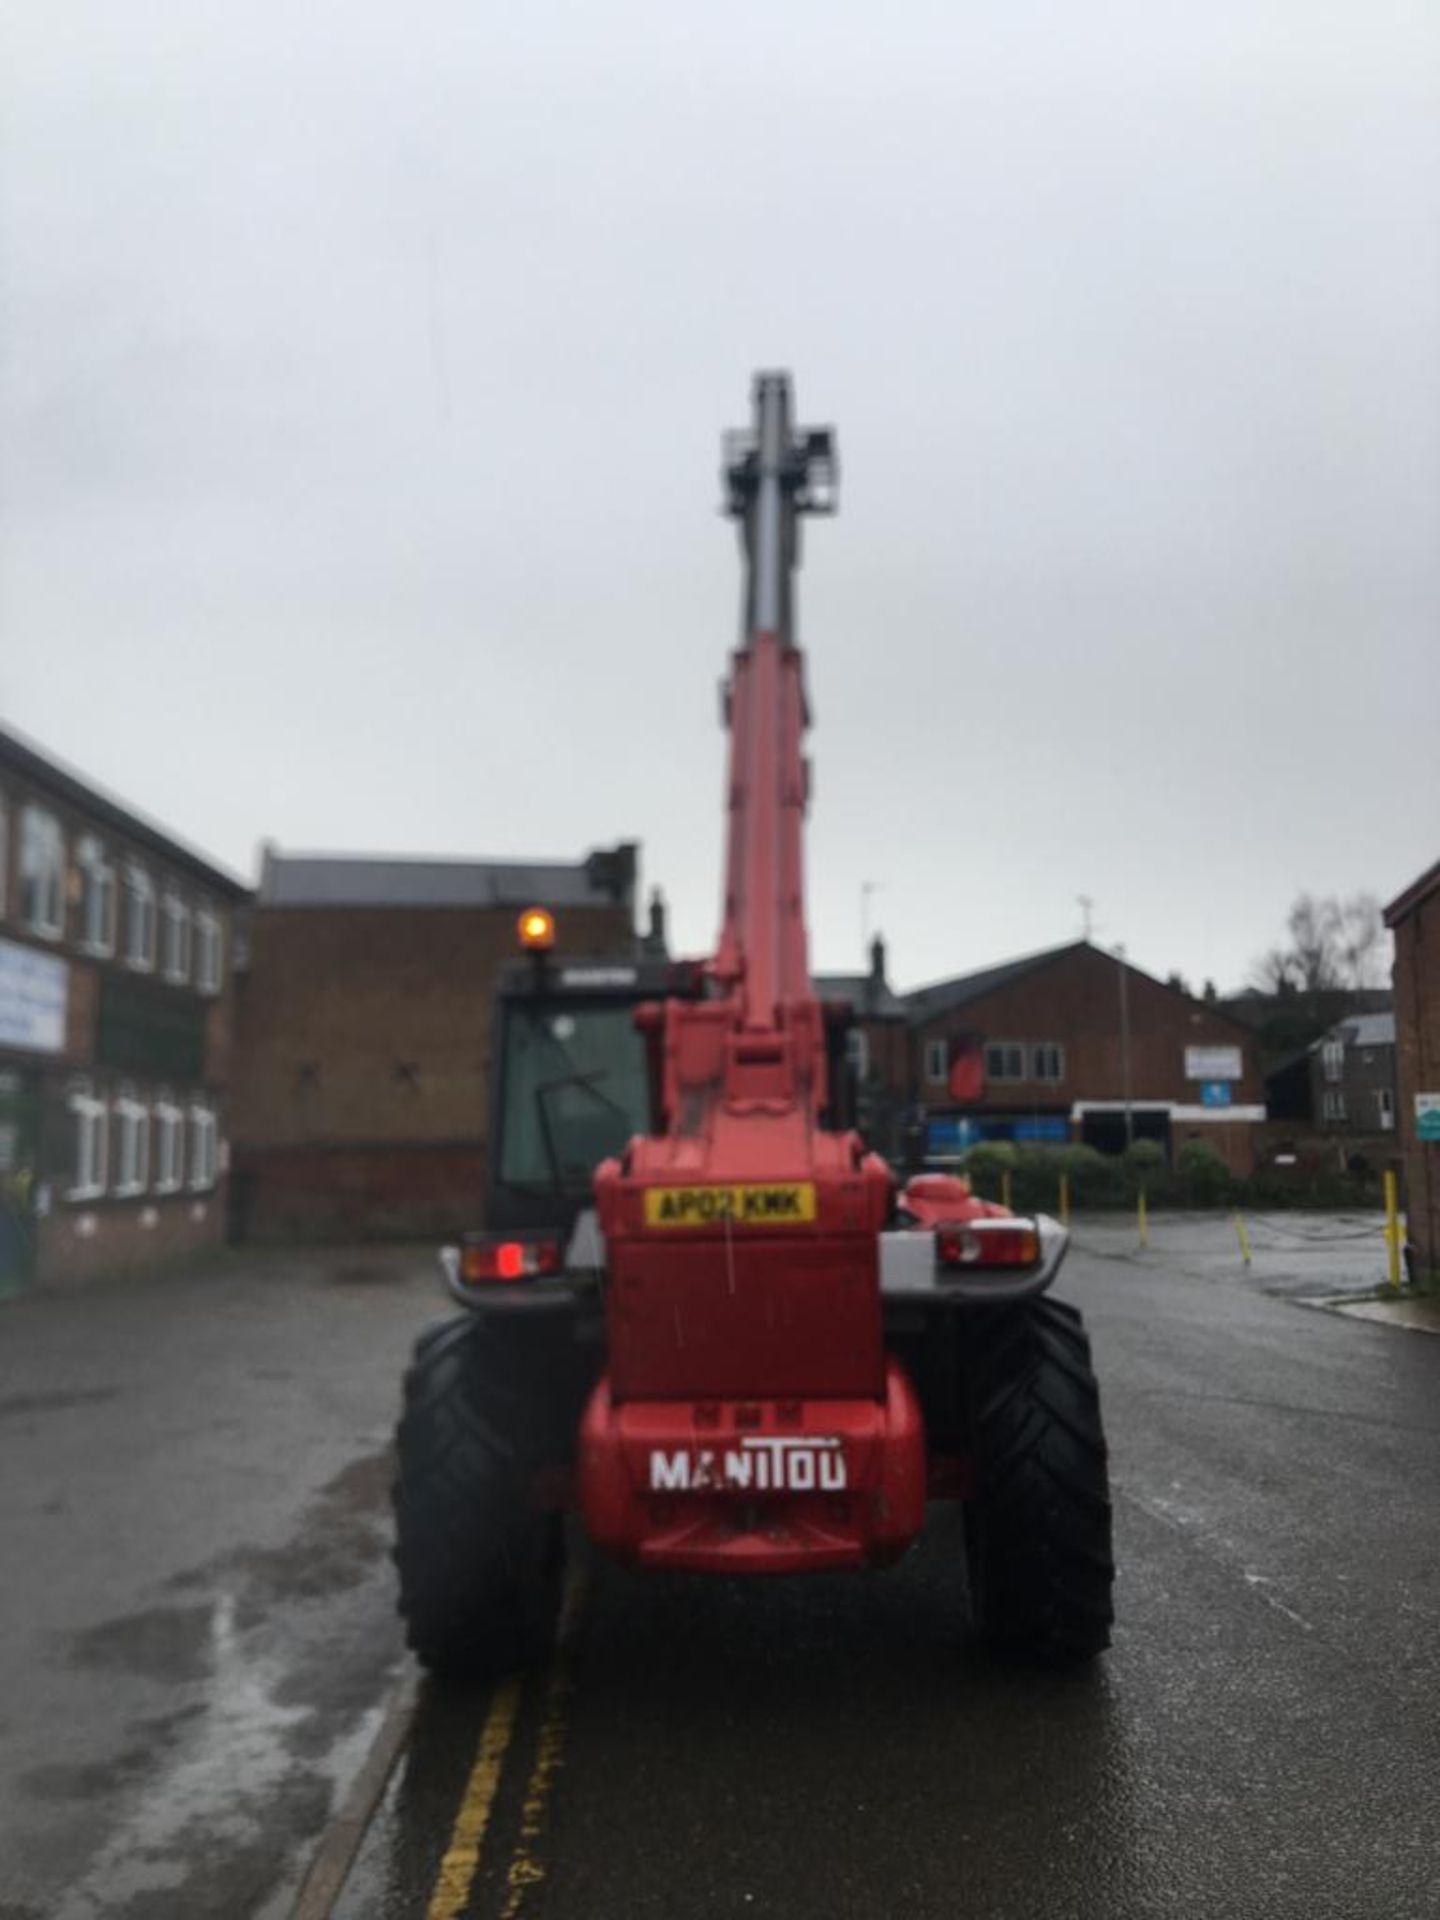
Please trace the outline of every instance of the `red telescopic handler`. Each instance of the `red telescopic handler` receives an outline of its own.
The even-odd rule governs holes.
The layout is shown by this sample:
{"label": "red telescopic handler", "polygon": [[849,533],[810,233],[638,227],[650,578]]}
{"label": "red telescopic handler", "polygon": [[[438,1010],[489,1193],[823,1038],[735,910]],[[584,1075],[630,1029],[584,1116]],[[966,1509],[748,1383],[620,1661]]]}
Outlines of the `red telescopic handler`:
{"label": "red telescopic handler", "polygon": [[630,1566],[730,1575],[880,1568],[899,1560],[921,1531],[930,1500],[964,1500],[966,1571],[974,1626],[991,1646],[1052,1664],[1086,1661],[1109,1644],[1113,1567],[1106,1448],[1089,1346],[1079,1313],[1050,1293],[1067,1245],[1062,1227],[975,1200],[963,1179],[925,1174],[902,1186],[849,1122],[845,1006],[818,1001],[810,977],[804,908],[807,697],[793,608],[802,516],[834,512],[838,472],[832,431],[793,426],[786,374],[756,376],[752,426],[724,437],[725,504],[740,526],[745,575],[743,627],[726,688],[728,837],[719,946],[709,962],[671,962],[650,943],[599,961],[559,963],[549,911],[521,915],[519,955],[497,992],[486,1225],[441,1255],[449,1287],[466,1311],[423,1336],[406,1379],[395,1494],[400,1602],[413,1650],[431,1670],[475,1679],[537,1658],[553,1634],[570,1512],[596,1547]]}

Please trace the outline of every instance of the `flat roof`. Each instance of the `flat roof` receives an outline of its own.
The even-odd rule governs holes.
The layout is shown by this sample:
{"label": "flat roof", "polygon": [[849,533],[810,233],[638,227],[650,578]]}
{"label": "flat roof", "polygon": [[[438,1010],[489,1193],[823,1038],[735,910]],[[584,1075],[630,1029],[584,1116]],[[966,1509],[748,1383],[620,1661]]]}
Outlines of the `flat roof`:
{"label": "flat roof", "polygon": [[268,846],[264,852],[258,898],[260,908],[376,908],[409,909],[548,906],[556,908],[615,906],[629,910],[633,905],[637,850],[632,842],[609,849],[596,849],[577,862],[323,854],[286,854]]}

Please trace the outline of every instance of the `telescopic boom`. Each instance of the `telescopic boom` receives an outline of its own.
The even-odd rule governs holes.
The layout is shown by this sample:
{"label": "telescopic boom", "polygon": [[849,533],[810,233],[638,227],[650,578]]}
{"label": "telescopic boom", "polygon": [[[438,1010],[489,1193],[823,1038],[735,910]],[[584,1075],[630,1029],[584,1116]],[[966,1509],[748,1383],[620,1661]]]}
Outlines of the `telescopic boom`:
{"label": "telescopic boom", "polygon": [[738,999],[744,1028],[769,1031],[785,1023],[785,1008],[811,997],[803,896],[803,825],[810,781],[801,743],[808,718],[802,659],[795,638],[793,576],[800,558],[799,516],[835,511],[837,473],[833,431],[792,427],[789,375],[765,371],[754,382],[752,428],[726,434],[723,453],[727,511],[740,522],[745,568],[741,643],[734,658],[726,705],[730,732],[727,853],[721,935],[712,971]]}

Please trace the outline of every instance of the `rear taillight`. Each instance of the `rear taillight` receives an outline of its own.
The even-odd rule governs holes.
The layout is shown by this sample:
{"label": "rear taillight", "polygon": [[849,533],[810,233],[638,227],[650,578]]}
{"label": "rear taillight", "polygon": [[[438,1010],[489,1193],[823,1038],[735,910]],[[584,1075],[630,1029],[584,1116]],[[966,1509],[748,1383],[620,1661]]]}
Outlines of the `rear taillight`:
{"label": "rear taillight", "polygon": [[465,1282],[471,1284],[511,1283],[561,1271],[561,1248],[558,1240],[543,1239],[471,1241],[464,1246],[461,1261],[461,1273]]}
{"label": "rear taillight", "polygon": [[1031,1220],[989,1219],[939,1227],[936,1233],[936,1252],[939,1263],[944,1267],[971,1269],[1028,1267],[1040,1263],[1041,1245],[1038,1228]]}

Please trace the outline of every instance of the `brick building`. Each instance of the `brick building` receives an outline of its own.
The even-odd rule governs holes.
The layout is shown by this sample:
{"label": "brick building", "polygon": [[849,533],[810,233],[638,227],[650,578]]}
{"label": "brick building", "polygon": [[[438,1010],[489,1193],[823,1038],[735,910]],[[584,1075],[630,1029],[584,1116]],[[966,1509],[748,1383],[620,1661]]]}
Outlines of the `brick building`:
{"label": "brick building", "polygon": [[[819,976],[816,987],[829,997],[848,997],[857,1010],[875,1101],[884,1113],[924,1125],[926,1156],[943,1161],[982,1139],[1045,1142],[1083,1141],[1112,1152],[1124,1146],[1127,1127],[1171,1151],[1193,1137],[1210,1143],[1239,1171],[1250,1169],[1253,1129],[1266,1115],[1252,1032],[1229,1016],[1082,940],[897,996],[884,983],[883,948],[870,977]],[[882,1151],[896,1152],[894,1139],[875,1138]]]}
{"label": "brick building", "polygon": [[435,1235],[477,1224],[486,1174],[490,1024],[497,969],[516,955],[516,915],[527,906],[546,906],[556,915],[556,956],[572,958],[630,953],[635,945],[636,846],[626,842],[572,864],[289,856],[267,850],[249,929],[248,962],[236,988],[239,1036],[232,1215],[236,1238],[265,1239]]}
{"label": "brick building", "polygon": [[1396,940],[1393,971],[1395,1003],[1399,1137],[1404,1159],[1409,1241],[1416,1270],[1431,1279],[1440,1278],[1440,865],[1438,861],[1390,904],[1384,917]]}
{"label": "brick building", "polygon": [[222,1237],[231,1037],[231,915],[247,891],[239,882],[14,735],[0,731],[0,1292],[43,1281],[131,1270],[214,1244]]}
{"label": "brick building", "polygon": [[1359,1014],[1341,1021],[1307,1049],[1310,1109],[1315,1124],[1323,1133],[1347,1139],[1394,1138],[1396,1100],[1396,1027],[1393,1012]]}

